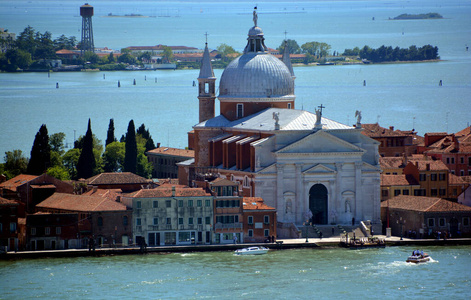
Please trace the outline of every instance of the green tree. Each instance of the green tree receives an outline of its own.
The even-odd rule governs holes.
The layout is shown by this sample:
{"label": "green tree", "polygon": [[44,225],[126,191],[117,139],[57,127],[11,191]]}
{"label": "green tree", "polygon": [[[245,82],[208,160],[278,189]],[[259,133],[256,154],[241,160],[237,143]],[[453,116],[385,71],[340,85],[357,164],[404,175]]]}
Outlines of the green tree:
{"label": "green tree", "polygon": [[5,57],[7,59],[7,63],[6,70],[9,71],[14,71],[18,69],[18,68],[23,69],[27,69],[31,64],[32,63],[31,54],[23,50],[19,49],[11,49],[6,52]]}
{"label": "green tree", "polygon": [[145,151],[149,151],[156,148],[153,140],[148,129],[146,129],[144,124],[142,124],[137,130],[137,135],[139,135],[144,139],[145,139],[144,143],[145,147]]}
{"label": "green tree", "polygon": [[71,179],[70,174],[69,174],[67,169],[63,166],[53,166],[55,167],[48,168],[46,173],[51,176],[56,178],[60,180],[69,180]]}
{"label": "green tree", "polygon": [[70,177],[70,178],[77,179],[77,166],[79,159],[81,151],[81,150],[77,148],[73,148],[68,151],[63,155],[62,159],[64,167],[67,171]]}
{"label": "green tree", "polygon": [[237,53],[232,46],[230,46],[224,43],[221,43],[217,48],[218,55],[219,55],[222,61],[227,61],[232,60],[232,57],[229,56],[230,54]]}
{"label": "green tree", "polygon": [[136,58],[132,55],[130,50],[126,48],[122,48],[124,49],[121,49],[121,54],[117,59],[118,62],[123,63],[133,64],[136,62]]}
{"label": "green tree", "polygon": [[114,125],[114,120],[112,119],[110,119],[109,125],[107,133],[107,138],[105,143],[105,147],[106,146],[113,142],[117,141],[117,140],[114,133],[115,128]]}
{"label": "green tree", "polygon": [[99,62],[99,58],[97,54],[91,51],[86,51],[83,55],[83,59],[85,62],[89,62],[93,64],[95,64]]}
{"label": "green tree", "polygon": [[36,32],[35,37],[36,49],[34,54],[34,58],[49,59],[55,58],[56,54],[55,56],[54,44],[51,38],[52,36],[50,32],[46,31],[46,32],[42,34],[38,32]]}
{"label": "green tree", "polygon": [[124,170],[125,172],[129,172],[136,173],[137,167],[137,150],[136,133],[134,123],[132,119],[129,123],[127,132],[126,136],[125,149]]}
{"label": "green tree", "polygon": [[24,156],[23,155],[21,150],[12,150],[14,151],[9,151],[5,152],[4,162],[3,167],[3,171],[8,180],[18,175],[25,173],[27,169],[28,163],[28,159]]}
{"label": "green tree", "polygon": [[103,154],[103,162],[104,166],[103,168],[105,172],[121,172],[123,169],[125,154],[125,143],[115,141],[107,145],[104,153]]}
{"label": "green tree", "polygon": [[[299,54],[301,53],[301,49],[296,41],[291,39],[286,40],[286,41],[289,51],[290,54]],[[280,53],[284,53],[285,41],[282,41],[281,45],[276,49],[279,50]]]}
{"label": "green tree", "polygon": [[50,136],[49,139],[49,144],[52,152],[53,151],[57,152],[61,155],[63,155],[65,146],[64,144],[65,136],[66,136],[65,133],[61,132],[57,133],[55,133]]}
{"label": "green tree", "polygon": [[31,152],[31,157],[27,167],[27,173],[33,175],[40,175],[46,171],[48,167],[50,167],[51,163],[49,139],[48,134],[47,128],[45,124],[43,124],[36,135]]}
{"label": "green tree", "polygon": [[174,59],[173,53],[171,48],[167,46],[163,46],[162,61],[165,63],[169,63],[173,61]]}
{"label": "green tree", "polygon": [[151,59],[151,53],[147,51],[139,55],[139,60],[141,61],[145,61],[149,62]]}
{"label": "green tree", "polygon": [[115,61],[114,55],[113,52],[110,52],[109,56],[108,57],[108,62],[110,63],[114,63]]}
{"label": "green tree", "polygon": [[151,178],[153,167],[151,163],[149,162],[148,162],[147,158],[143,153],[139,153],[138,155],[137,162],[137,169],[136,174],[145,178]]}
{"label": "green tree", "polygon": [[54,49],[56,51],[64,49],[71,50],[72,50],[76,47],[77,43],[76,37],[74,36],[69,37],[69,38],[64,35],[61,35],[61,36],[53,41]]}
{"label": "green tree", "polygon": [[77,174],[78,178],[88,178],[93,176],[96,165],[96,160],[93,151],[93,138],[91,128],[91,120],[89,119],[87,132],[83,140],[83,146],[77,165]]}
{"label": "green tree", "polygon": [[35,55],[36,45],[37,47],[35,40],[35,31],[32,27],[28,25],[23,31],[23,32],[18,35],[16,41],[16,45],[18,49],[25,51],[31,54],[32,59]]}

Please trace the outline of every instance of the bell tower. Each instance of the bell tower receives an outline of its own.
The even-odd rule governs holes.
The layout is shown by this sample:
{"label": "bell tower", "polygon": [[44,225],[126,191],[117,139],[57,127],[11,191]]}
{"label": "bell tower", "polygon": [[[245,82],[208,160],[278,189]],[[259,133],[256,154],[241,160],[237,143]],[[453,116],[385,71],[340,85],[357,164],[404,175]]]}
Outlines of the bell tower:
{"label": "bell tower", "polygon": [[208,47],[206,42],[198,80],[198,88],[199,110],[199,123],[203,122],[215,117],[215,84],[216,78],[214,74],[209,53]]}

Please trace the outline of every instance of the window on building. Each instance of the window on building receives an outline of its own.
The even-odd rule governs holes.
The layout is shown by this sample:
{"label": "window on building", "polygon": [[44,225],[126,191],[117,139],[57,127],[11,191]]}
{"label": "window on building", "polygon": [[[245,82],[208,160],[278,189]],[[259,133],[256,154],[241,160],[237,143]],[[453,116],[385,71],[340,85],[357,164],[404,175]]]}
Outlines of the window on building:
{"label": "window on building", "polygon": [[431,174],[430,175],[430,180],[433,181],[437,181],[437,174],[433,173]]}
{"label": "window on building", "polygon": [[56,235],[60,235],[61,233],[61,227],[57,227],[55,228],[56,234]]}
{"label": "window on building", "polygon": [[463,217],[462,222],[463,226],[468,227],[470,226],[470,218],[468,217]]}
{"label": "window on building", "polygon": [[166,200],[166,207],[169,208],[171,207],[171,200]]}
{"label": "window on building", "polygon": [[171,218],[166,218],[166,223],[167,225],[171,225]]}
{"label": "window on building", "polygon": [[426,192],[425,189],[415,189],[414,192],[414,196],[425,196]]}
{"label": "window on building", "polygon": [[197,207],[202,207],[202,200],[197,200]]}
{"label": "window on building", "polygon": [[464,176],[465,174],[464,170],[460,170],[460,176]]}
{"label": "window on building", "polygon": [[453,156],[451,159],[451,164],[455,164],[455,159]]}
{"label": "window on building", "polygon": [[153,208],[158,208],[159,207],[158,204],[158,200],[154,200],[153,203]]}
{"label": "window on building", "polygon": [[128,221],[128,216],[123,216],[123,226],[127,226],[129,222]]}
{"label": "window on building", "polygon": [[269,224],[269,217],[270,216],[266,215],[264,217],[264,222],[265,224]]}
{"label": "window on building", "polygon": [[445,227],[446,225],[446,219],[444,218],[439,218],[439,226],[441,227]]}
{"label": "window on building", "polygon": [[210,207],[211,205],[211,200],[207,199],[205,201],[205,205],[206,207]]}
{"label": "window on building", "polygon": [[384,189],[383,191],[382,189],[382,197],[388,197],[388,193],[389,195],[388,190]]}
{"label": "window on building", "polygon": [[100,215],[100,217],[98,217],[97,222],[98,227],[99,226],[103,226],[103,219]]}
{"label": "window on building", "polygon": [[248,230],[248,235],[249,237],[253,237],[253,230],[251,229]]}
{"label": "window on building", "polygon": [[136,202],[136,208],[139,209],[141,208],[141,201],[139,200],[137,201]]}
{"label": "window on building", "polygon": [[268,237],[269,235],[269,229],[265,229],[264,232],[264,237]]}
{"label": "window on building", "polygon": [[153,225],[158,225],[159,224],[159,220],[158,217],[154,217],[153,220]]}
{"label": "window on building", "polygon": [[403,189],[402,194],[405,195],[409,195],[409,190],[407,189]]}
{"label": "window on building", "polygon": [[419,174],[419,181],[426,181],[426,174]]}
{"label": "window on building", "polygon": [[431,191],[431,196],[433,197],[438,195],[438,190],[436,188],[432,188]]}
{"label": "window on building", "polygon": [[433,218],[428,218],[427,223],[428,223],[428,227],[434,227],[435,225],[435,219]]}
{"label": "window on building", "polygon": [[0,223],[0,234],[3,233],[3,225],[4,224]]}
{"label": "window on building", "polygon": [[178,223],[179,225],[183,225],[183,218],[178,218]]}
{"label": "window on building", "polygon": [[291,109],[292,107],[291,103],[288,103],[287,106],[288,109]]}
{"label": "window on building", "polygon": [[393,175],[397,175],[397,172],[393,172]]}
{"label": "window on building", "polygon": [[50,235],[50,227],[45,227],[45,235]]}
{"label": "window on building", "polygon": [[188,200],[188,207],[193,207],[193,200]]}
{"label": "window on building", "polygon": [[401,191],[399,189],[395,189],[394,192],[394,196],[397,196],[401,194]]}
{"label": "window on building", "polygon": [[446,194],[446,188],[440,188],[439,191],[439,195],[441,196],[445,196]]}
{"label": "window on building", "polygon": [[210,225],[211,223],[211,218],[209,217],[205,217],[205,223],[206,225]]}
{"label": "window on building", "polygon": [[468,158],[468,165],[471,166],[471,156],[469,157]]}
{"label": "window on building", "polygon": [[16,231],[17,226],[16,222],[11,222],[10,225],[10,233],[15,233]]}
{"label": "window on building", "polygon": [[197,223],[198,225],[202,225],[203,223],[203,221],[201,217],[198,217],[197,219]]}
{"label": "window on building", "polygon": [[455,170],[450,170],[450,173],[454,175],[455,174]]}
{"label": "window on building", "polygon": [[243,182],[243,186],[247,188],[250,187],[250,181],[248,176],[245,176]]}
{"label": "window on building", "polygon": [[243,104],[237,104],[237,119],[243,118],[244,116]]}
{"label": "window on building", "polygon": [[189,225],[193,225],[194,223],[193,222],[194,218],[193,217],[189,217],[188,222]]}
{"label": "window on building", "polygon": [[445,181],[446,179],[446,173],[440,173],[439,176],[439,181]]}
{"label": "window on building", "polygon": [[468,170],[468,175],[471,176],[471,169]]}
{"label": "window on building", "polygon": [[141,226],[142,222],[141,224],[141,218],[136,218],[136,226]]}
{"label": "window on building", "polygon": [[248,216],[248,224],[252,225],[253,223],[253,216]]}
{"label": "window on building", "polygon": [[32,227],[34,228],[31,228],[31,235],[36,235],[36,228]]}

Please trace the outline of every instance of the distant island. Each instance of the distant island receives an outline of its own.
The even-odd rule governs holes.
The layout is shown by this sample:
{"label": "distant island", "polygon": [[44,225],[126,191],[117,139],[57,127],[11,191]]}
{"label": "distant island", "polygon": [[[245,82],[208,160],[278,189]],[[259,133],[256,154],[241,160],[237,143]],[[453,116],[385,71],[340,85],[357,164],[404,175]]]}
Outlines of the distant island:
{"label": "distant island", "polygon": [[393,18],[393,20],[403,20],[422,19],[441,19],[444,17],[438,13],[427,13],[425,14],[402,14],[398,16]]}

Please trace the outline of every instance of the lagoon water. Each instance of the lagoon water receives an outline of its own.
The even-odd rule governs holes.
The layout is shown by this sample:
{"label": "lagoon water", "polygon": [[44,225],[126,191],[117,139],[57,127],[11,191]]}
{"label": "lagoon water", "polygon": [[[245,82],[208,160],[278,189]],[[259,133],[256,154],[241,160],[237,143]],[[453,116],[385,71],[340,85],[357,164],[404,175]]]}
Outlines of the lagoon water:
{"label": "lagoon water", "polygon": [[388,247],[384,249],[350,250],[337,248],[325,249],[274,250],[263,256],[236,256],[231,252],[156,254],[102,257],[0,261],[0,286],[2,299],[107,299],[111,298],[154,299],[399,299],[469,299],[471,281],[468,275],[471,264],[470,246],[432,247],[426,249],[434,261],[424,264],[412,264],[404,262],[414,248],[408,247]]}
{"label": "lagoon water", "polygon": [[[259,24],[264,31],[267,45],[275,49],[283,40],[285,30],[288,38],[296,40],[300,44],[311,41],[325,42],[332,45],[332,50],[342,51],[346,48],[387,45],[404,47],[429,44],[438,46],[442,61],[433,63],[420,63],[315,67],[296,67],[296,108],[312,111],[320,104],[326,106],[323,116],[350,125],[355,122],[354,114],[357,109],[362,111],[363,123],[378,123],[385,127],[392,126],[404,130],[415,129],[421,136],[427,132],[456,132],[466,127],[471,120],[471,51],[466,51],[465,46],[471,43],[471,1],[458,0],[378,1],[270,1],[258,2]],[[69,145],[86,131],[87,121],[91,118],[93,132],[100,140],[105,141],[109,120],[114,117],[117,139],[125,134],[129,120],[133,119],[136,125],[145,124],[156,142],[173,147],[187,147],[187,134],[198,121],[197,89],[191,85],[198,75],[198,70],[152,71],[53,73],[49,78],[46,73],[0,74],[0,153],[20,148],[28,157],[36,133],[42,124],[46,123],[49,133],[64,132]],[[241,51],[245,45],[248,30],[252,25],[253,2],[190,1],[118,1],[104,0],[91,3],[95,8],[93,22],[95,46],[117,49],[132,45],[152,45],[161,44],[203,47],[207,31],[209,46],[215,48],[223,42]],[[0,26],[18,34],[28,25],[41,32],[50,31],[54,38],[62,34],[80,37],[81,19],[79,15],[79,7],[83,1],[47,1],[0,1]],[[446,18],[438,20],[391,21],[387,19],[403,13],[421,13],[438,12]],[[152,17],[135,18],[107,17],[109,13],[120,15],[134,13]],[[216,76],[220,77],[222,70],[215,70]],[[443,87],[437,86],[442,79]],[[122,88],[116,87],[119,80]]]}

